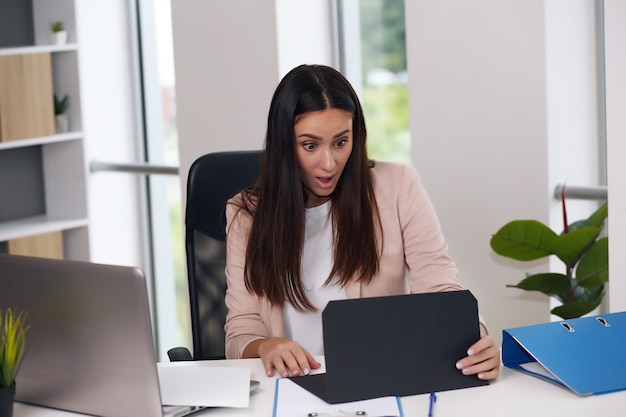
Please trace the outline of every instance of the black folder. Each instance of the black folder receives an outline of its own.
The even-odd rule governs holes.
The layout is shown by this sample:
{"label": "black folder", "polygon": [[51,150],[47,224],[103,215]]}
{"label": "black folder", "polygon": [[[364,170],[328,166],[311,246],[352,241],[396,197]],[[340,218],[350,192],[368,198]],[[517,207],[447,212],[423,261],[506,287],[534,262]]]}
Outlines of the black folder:
{"label": "black folder", "polygon": [[294,377],[293,381],[330,404],[368,399],[386,396],[402,396],[487,385],[487,381],[480,380],[475,376],[465,376],[455,366],[456,362],[467,355],[467,349],[480,338],[477,301],[468,290],[331,301],[322,313],[326,374]]}

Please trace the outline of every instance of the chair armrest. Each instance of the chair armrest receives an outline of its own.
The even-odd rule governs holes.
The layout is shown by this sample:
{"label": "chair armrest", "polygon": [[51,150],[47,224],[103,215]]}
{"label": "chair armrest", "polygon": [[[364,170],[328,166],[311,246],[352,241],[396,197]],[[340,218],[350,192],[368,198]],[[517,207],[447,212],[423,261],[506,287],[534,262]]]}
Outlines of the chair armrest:
{"label": "chair armrest", "polygon": [[168,350],[167,354],[171,362],[182,361],[192,361],[193,357],[188,349],[184,347],[176,347]]}

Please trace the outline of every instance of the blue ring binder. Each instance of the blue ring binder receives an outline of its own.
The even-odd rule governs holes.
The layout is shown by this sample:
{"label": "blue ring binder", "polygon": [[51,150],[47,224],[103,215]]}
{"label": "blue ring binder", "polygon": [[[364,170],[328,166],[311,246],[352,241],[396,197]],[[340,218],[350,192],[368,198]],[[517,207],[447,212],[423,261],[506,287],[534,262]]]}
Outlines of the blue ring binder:
{"label": "blue ring binder", "polygon": [[[566,388],[581,396],[596,395],[626,390],[626,315],[626,311],[608,314],[507,329],[503,330],[502,357],[504,366],[538,377]],[[535,362],[539,363],[548,373],[542,374],[533,371],[524,366]]]}

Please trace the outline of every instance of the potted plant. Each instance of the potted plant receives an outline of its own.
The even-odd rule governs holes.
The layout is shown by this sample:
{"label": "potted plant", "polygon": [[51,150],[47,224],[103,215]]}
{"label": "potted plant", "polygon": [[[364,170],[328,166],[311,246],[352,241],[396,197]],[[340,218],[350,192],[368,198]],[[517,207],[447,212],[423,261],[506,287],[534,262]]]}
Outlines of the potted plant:
{"label": "potted plant", "polygon": [[55,124],[55,129],[57,133],[65,133],[69,131],[69,121],[68,116],[66,112],[68,104],[68,95],[66,95],[61,99],[58,98],[56,94],[54,94],[54,102]]}
{"label": "potted plant", "polygon": [[52,44],[62,45],[66,44],[67,40],[67,33],[64,28],[64,23],[61,21],[55,21],[50,23],[50,27],[52,32]]}
{"label": "potted plant", "polygon": [[564,273],[549,272],[530,275],[515,285],[506,285],[519,289],[542,292],[559,300],[562,304],[552,309],[551,313],[565,319],[577,318],[594,310],[600,303],[605,293],[604,285],[609,280],[608,261],[608,237],[601,237],[608,214],[608,206],[606,202],[588,218],[568,225],[564,196],[562,196],[564,230],[559,236],[546,225],[536,220],[516,220],[508,223],[492,236],[490,243],[493,250],[500,255],[521,261],[530,261],[553,255],[557,256],[564,264]]}
{"label": "potted plant", "polygon": [[13,413],[13,405],[16,385],[15,384],[15,379],[25,351],[26,335],[28,328],[25,323],[27,316],[27,312],[21,312],[16,316],[10,308],[3,313],[0,309],[0,417],[11,417]]}

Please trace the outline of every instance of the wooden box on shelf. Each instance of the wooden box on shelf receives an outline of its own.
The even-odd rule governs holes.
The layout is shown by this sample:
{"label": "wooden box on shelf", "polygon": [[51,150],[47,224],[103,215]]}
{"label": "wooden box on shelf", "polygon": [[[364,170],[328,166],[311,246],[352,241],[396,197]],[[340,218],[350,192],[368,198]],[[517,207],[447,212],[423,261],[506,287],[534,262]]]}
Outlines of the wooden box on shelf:
{"label": "wooden box on shelf", "polygon": [[17,255],[21,255],[48,258],[61,259],[64,257],[62,231],[56,231],[27,237],[12,239],[7,242],[7,253]]}
{"label": "wooden box on shelf", "polygon": [[36,53],[32,54],[0,55],[0,117],[0,142],[46,136],[55,134],[55,126],[53,102],[53,87],[51,58],[50,53]]}

